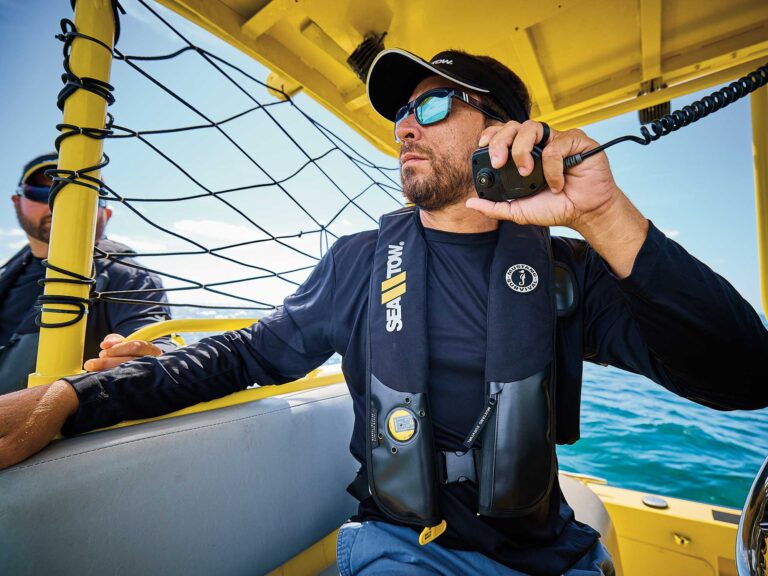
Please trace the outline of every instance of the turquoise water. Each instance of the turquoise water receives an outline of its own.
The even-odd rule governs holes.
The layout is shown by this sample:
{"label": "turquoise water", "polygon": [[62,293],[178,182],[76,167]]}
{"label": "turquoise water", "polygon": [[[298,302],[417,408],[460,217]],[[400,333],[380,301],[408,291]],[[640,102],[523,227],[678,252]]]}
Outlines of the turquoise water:
{"label": "turquoise water", "polygon": [[645,378],[610,367],[603,367],[585,363],[582,403],[581,440],[574,445],[557,447],[562,469],[601,477],[616,486],[737,508],[742,507],[752,481],[768,453],[768,410],[721,412],[695,404],[671,393]]}

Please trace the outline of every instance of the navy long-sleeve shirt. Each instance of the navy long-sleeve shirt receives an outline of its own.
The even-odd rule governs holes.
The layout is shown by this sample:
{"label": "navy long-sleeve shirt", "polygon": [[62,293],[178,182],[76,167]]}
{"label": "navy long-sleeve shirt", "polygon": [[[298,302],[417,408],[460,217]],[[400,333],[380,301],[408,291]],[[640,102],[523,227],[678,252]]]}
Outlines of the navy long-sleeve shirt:
{"label": "navy long-sleeve shirt", "polygon": [[[553,257],[573,271],[579,296],[576,311],[558,320],[556,336],[557,403],[577,402],[583,359],[609,364],[646,376],[679,395],[718,409],[750,409],[768,406],[768,334],[753,308],[724,280],[651,225],[628,279],[615,279],[597,253],[582,241],[553,237]],[[80,409],[65,423],[64,434],[72,434],[134,418],[146,418],[219,397],[254,384],[281,384],[301,377],[337,352],[343,356],[342,368],[351,393],[356,419],[349,449],[360,462],[365,462],[365,379],[369,280],[377,234],[372,231],[341,238],[326,254],[303,285],[274,314],[249,328],[216,336],[157,358],[146,358],[123,365],[119,369],[70,379],[80,399]],[[573,520],[573,513],[555,487],[546,515],[496,520],[475,516],[476,494],[470,482],[441,488],[441,508],[450,528],[439,540],[445,546],[476,549],[514,568],[537,574],[560,574],[597,540],[597,533]],[[477,415],[454,417],[448,408],[434,410],[437,449],[453,449],[466,423]],[[370,498],[361,503],[361,518],[383,518]],[[442,239],[427,234],[430,256],[452,248],[433,244]],[[483,387],[467,387],[468,399],[481,398]],[[482,251],[483,235],[477,235],[476,244],[463,250]],[[430,382],[430,397],[440,395],[439,387]],[[441,329],[429,318],[430,334]]]}

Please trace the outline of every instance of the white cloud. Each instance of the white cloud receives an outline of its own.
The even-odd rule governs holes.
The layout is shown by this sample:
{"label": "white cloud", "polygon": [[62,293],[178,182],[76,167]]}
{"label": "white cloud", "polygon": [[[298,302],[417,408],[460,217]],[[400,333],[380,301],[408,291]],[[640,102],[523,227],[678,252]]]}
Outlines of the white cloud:
{"label": "white cloud", "polygon": [[[207,255],[183,257],[165,257],[138,259],[144,264],[164,273],[204,283],[238,279],[259,274],[259,272]],[[260,280],[216,286],[214,289],[275,305],[280,304],[285,297],[295,291],[295,286],[275,278],[265,278]],[[249,302],[199,289],[168,292],[168,299],[173,302],[194,303],[217,306],[252,306]],[[180,287],[188,287],[189,284],[172,278],[162,277],[165,288]]]}
{"label": "white cloud", "polygon": [[165,244],[158,242],[150,242],[136,239],[133,237],[117,234],[109,234],[108,237],[113,240],[119,242],[128,246],[137,252],[141,253],[144,252],[163,252],[166,248]]}
{"label": "white cloud", "polygon": [[178,233],[188,237],[194,237],[196,241],[203,243],[207,240],[212,240],[218,242],[231,243],[242,242],[259,239],[265,236],[260,234],[251,227],[241,226],[220,221],[210,220],[181,220],[173,223],[173,230]]}
{"label": "white cloud", "polygon": [[11,229],[0,229],[0,237],[21,237],[25,236],[24,231],[19,228],[13,228]]}
{"label": "white cloud", "polygon": [[7,244],[8,247],[14,250],[18,250],[28,244],[28,240],[26,238],[24,239],[13,242]]}
{"label": "white cloud", "polygon": [[352,222],[347,219],[343,218],[335,221],[329,226],[329,229],[335,233],[345,233],[353,229],[354,225]]}
{"label": "white cloud", "polygon": [[680,230],[674,229],[662,229],[662,232],[669,238],[675,238],[680,234]]}

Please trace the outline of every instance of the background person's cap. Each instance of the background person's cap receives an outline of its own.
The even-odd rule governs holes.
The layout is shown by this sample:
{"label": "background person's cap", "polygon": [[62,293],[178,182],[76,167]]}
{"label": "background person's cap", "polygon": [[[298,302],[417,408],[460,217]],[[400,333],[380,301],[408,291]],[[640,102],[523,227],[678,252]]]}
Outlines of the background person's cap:
{"label": "background person's cap", "polygon": [[397,111],[406,104],[417,85],[427,77],[435,75],[441,76],[475,92],[489,94],[501,105],[510,117],[519,122],[527,120],[528,116],[514,92],[514,88],[486,63],[469,54],[450,50],[438,53],[428,62],[402,49],[387,49],[378,54],[371,66],[367,81],[368,97],[374,109],[382,116],[393,122]]}
{"label": "background person's cap", "polygon": [[38,170],[56,168],[58,163],[58,155],[55,153],[48,153],[37,157],[28,162],[23,168],[22,174],[19,181],[19,185],[26,183],[29,177]]}

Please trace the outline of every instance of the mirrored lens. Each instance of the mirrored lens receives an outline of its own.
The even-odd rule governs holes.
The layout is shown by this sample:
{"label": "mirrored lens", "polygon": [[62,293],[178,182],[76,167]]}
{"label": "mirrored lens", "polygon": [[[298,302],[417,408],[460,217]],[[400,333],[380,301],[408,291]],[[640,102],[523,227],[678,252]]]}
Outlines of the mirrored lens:
{"label": "mirrored lens", "polygon": [[401,122],[405,120],[409,112],[409,106],[407,105],[400,108],[396,114],[395,118],[394,129],[395,141],[399,144],[400,140],[397,134],[398,127]]}
{"label": "mirrored lens", "polygon": [[398,124],[407,116],[408,112],[408,106],[406,105],[407,106],[402,106],[397,112],[395,116],[395,123]]}
{"label": "mirrored lens", "polygon": [[429,125],[440,121],[446,118],[450,110],[451,96],[446,94],[438,96],[429,96],[422,101],[418,106],[416,110],[417,119],[421,125]]}

